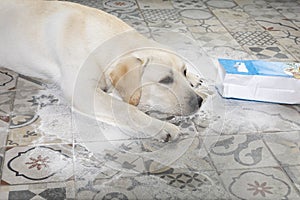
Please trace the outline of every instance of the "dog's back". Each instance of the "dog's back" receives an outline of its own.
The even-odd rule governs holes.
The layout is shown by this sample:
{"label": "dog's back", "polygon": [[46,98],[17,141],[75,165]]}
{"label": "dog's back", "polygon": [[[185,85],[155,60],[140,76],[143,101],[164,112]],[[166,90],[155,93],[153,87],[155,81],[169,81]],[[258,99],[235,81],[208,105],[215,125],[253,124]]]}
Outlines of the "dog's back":
{"label": "dog's back", "polygon": [[59,79],[61,73],[60,69],[62,65],[73,66],[80,66],[93,49],[103,42],[115,35],[131,29],[133,29],[117,18],[104,12],[69,2],[28,0],[24,1],[20,0],[1,0],[0,5],[0,65],[24,74],[45,79]]}

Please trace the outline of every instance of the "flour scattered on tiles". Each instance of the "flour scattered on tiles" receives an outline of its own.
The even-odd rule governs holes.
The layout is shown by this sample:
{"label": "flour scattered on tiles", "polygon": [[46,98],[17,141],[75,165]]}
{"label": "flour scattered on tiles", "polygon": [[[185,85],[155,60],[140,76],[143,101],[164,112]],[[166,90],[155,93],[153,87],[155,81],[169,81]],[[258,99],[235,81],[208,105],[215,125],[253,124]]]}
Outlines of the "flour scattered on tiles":
{"label": "flour scattered on tiles", "polygon": [[62,95],[61,91],[57,90],[44,90],[36,95],[47,98],[55,99],[55,101],[47,100],[48,101],[39,102],[37,103],[41,104],[38,109],[36,114],[41,120],[41,121],[37,130],[43,134],[43,135],[38,142],[48,141],[52,143],[57,141],[64,142],[72,142],[71,123],[71,109],[67,102]]}

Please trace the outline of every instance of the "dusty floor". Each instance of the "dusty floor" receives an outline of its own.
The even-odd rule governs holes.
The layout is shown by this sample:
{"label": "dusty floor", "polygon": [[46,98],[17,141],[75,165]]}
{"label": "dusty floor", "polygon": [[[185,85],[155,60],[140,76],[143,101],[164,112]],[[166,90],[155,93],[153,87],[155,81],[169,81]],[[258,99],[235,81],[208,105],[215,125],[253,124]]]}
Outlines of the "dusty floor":
{"label": "dusty floor", "polygon": [[[0,68],[0,173],[1,180],[0,191],[0,199],[154,199],[300,199],[300,105],[284,105],[220,99],[211,103],[206,110],[177,122],[186,133],[184,138],[177,143],[160,144],[146,139],[133,139],[131,135],[123,134],[116,128],[92,121],[78,115],[72,114],[68,105],[55,88],[50,88],[35,80],[4,69]],[[189,59],[204,58],[203,52],[207,54],[215,65],[217,58],[252,59],[259,59],[281,61],[300,61],[300,1],[254,0],[139,0],[76,0],[76,2],[102,9],[123,19],[145,35],[172,45]],[[205,68],[212,69],[212,65]]]}

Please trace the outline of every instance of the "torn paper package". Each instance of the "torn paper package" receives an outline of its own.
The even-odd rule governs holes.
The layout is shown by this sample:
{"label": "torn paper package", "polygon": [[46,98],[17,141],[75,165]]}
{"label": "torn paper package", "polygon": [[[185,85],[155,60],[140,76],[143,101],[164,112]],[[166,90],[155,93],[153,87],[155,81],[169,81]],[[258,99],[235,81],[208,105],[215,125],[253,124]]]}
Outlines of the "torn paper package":
{"label": "torn paper package", "polygon": [[223,97],[228,98],[233,98],[269,102],[291,104],[300,104],[300,63],[284,62],[271,62],[256,60],[239,60],[219,59],[219,78],[217,85],[218,90]]}

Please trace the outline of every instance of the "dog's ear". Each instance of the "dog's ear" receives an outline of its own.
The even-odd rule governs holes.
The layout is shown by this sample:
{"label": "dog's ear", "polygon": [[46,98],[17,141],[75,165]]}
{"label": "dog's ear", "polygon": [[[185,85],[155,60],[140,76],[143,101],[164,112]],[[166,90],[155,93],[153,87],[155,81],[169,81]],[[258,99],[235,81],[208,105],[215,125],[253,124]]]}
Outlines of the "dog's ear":
{"label": "dog's ear", "polygon": [[109,75],[113,86],[118,92],[124,101],[132,105],[138,105],[140,100],[142,90],[141,87],[141,80],[144,69],[148,61],[148,60],[144,61],[141,59],[135,56],[131,55],[132,56],[127,56],[122,58],[117,61]]}

